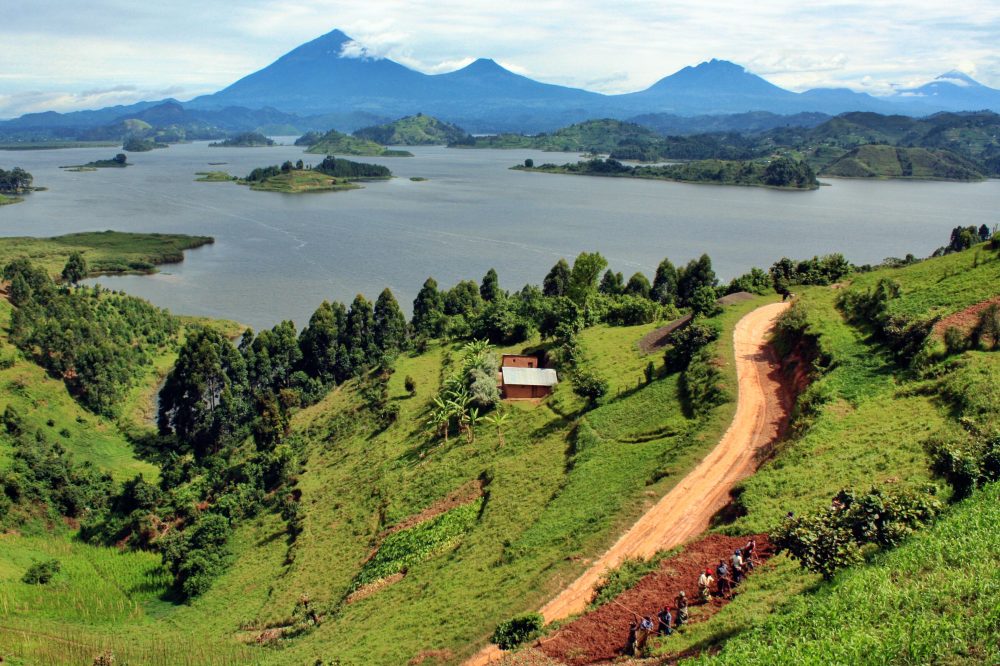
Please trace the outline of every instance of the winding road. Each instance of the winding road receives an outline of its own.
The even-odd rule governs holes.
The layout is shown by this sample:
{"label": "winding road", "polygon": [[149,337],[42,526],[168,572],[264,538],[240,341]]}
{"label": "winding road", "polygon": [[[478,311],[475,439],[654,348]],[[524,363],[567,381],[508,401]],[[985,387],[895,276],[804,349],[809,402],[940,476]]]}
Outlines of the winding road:
{"label": "winding road", "polygon": [[[593,588],[607,570],[618,566],[625,558],[650,557],[658,551],[673,548],[704,532],[713,516],[727,503],[732,486],[755,471],[757,452],[780,436],[787,421],[791,405],[791,397],[782,378],[779,363],[773,348],[768,344],[768,336],[778,316],[788,307],[788,303],[774,303],[757,308],[743,317],[734,328],[734,344],[738,385],[738,401],[733,421],[715,448],[682,480],[646,513],[576,580],[540,609],[546,623],[583,611],[591,599]],[[504,653],[490,644],[464,662],[464,666],[485,666],[499,660]]]}

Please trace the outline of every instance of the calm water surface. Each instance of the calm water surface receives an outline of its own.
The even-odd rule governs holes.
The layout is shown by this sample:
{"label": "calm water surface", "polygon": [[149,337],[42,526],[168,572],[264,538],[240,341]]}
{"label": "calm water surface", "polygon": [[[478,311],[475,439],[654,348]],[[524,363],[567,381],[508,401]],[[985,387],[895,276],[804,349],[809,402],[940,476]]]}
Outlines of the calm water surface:
{"label": "calm water surface", "polygon": [[[216,244],[187,253],[184,263],[166,266],[155,276],[100,277],[100,284],[142,296],[175,312],[235,319],[261,329],[288,318],[302,326],[322,299],[349,301],[359,292],[372,299],[388,285],[406,311],[423,281],[431,275],[445,288],[464,278],[480,279],[489,267],[496,267],[503,287],[514,290],[529,282],[538,284],[560,256],[570,260],[582,251],[599,251],[626,277],[641,269],[650,279],[663,256],[679,264],[708,251],[721,278],[728,279],[757,265],[765,268],[783,255],[798,258],[839,251],[856,263],[877,262],[888,256],[926,255],[945,242],[956,224],[996,224],[1000,181],[971,184],[923,182],[830,180],[832,185],[813,192],[786,192],[752,188],[699,186],[663,182],[522,173],[507,168],[531,156],[537,163],[574,161],[577,156],[522,150],[502,151],[414,148],[414,158],[354,158],[388,165],[399,178],[347,192],[289,195],[253,191],[232,183],[194,183],[195,171],[219,169],[243,176],[254,167],[300,159],[316,164],[319,158],[291,145],[257,149],[209,148],[204,142],[130,155],[132,167],[71,174],[57,167],[113,156],[115,148],[0,153],[0,167],[24,166],[47,191],[33,194],[24,203],[0,208],[0,235],[50,236],[77,231],[106,229],[212,235]],[[411,175],[430,179],[411,183]]]}

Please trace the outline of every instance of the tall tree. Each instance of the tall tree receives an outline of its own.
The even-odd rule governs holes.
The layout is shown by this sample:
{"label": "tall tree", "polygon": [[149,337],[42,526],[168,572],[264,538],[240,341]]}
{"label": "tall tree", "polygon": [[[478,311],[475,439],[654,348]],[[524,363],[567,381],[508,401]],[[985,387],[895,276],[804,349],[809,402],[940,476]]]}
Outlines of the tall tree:
{"label": "tall tree", "polygon": [[413,303],[413,316],[411,322],[415,334],[419,336],[437,337],[441,334],[445,321],[443,296],[440,292],[436,281],[431,276],[425,282]]}
{"label": "tall tree", "polygon": [[80,252],[74,252],[70,254],[61,274],[63,280],[71,284],[76,284],[86,276],[88,270],[86,260]]}
{"label": "tall tree", "polygon": [[624,289],[624,293],[632,295],[639,296],[643,298],[650,298],[651,287],[647,278],[640,272],[635,272],[630,278]]}
{"label": "tall tree", "polygon": [[678,271],[669,259],[665,258],[660,263],[657,268],[651,290],[651,297],[655,300],[663,304],[671,304],[676,300],[677,292]]}
{"label": "tall tree", "polygon": [[621,272],[615,272],[609,269],[604,274],[598,287],[598,291],[606,295],[613,296],[620,295],[624,289],[624,279]]}
{"label": "tall tree", "polygon": [[350,372],[356,376],[378,361],[379,355],[375,342],[374,315],[372,305],[363,295],[358,294],[352,303],[347,314],[345,333],[343,339],[345,349],[349,359]]}
{"label": "tall tree", "polygon": [[568,290],[570,279],[570,268],[565,259],[561,258],[553,267],[545,277],[543,283],[543,294],[548,297],[564,296]]}
{"label": "tall tree", "polygon": [[571,270],[567,295],[576,303],[583,304],[589,295],[596,290],[598,278],[603,270],[607,267],[607,260],[599,253],[590,253],[582,252],[576,259]]}
{"label": "tall tree", "polygon": [[375,302],[373,315],[374,319],[374,334],[376,347],[384,354],[393,356],[406,347],[407,326],[405,318],[391,290],[386,287],[380,294]]}
{"label": "tall tree", "polygon": [[462,315],[468,318],[473,316],[482,309],[483,302],[479,287],[473,280],[462,280],[450,289],[444,297],[444,313],[451,316],[456,315]]}
{"label": "tall tree", "polygon": [[159,395],[158,425],[163,434],[173,432],[181,448],[190,447],[198,458],[217,452],[230,436],[237,432],[246,421],[249,412],[246,402],[248,389],[247,372],[243,358],[234,346],[219,332],[210,328],[202,328],[188,336],[179,353],[178,358]]}
{"label": "tall tree", "polygon": [[299,344],[302,354],[302,368],[311,377],[317,378],[326,383],[333,382],[336,378],[337,355],[341,347],[340,337],[346,325],[346,310],[343,304],[336,302],[332,304],[324,300],[311,317],[308,324],[299,337]]}
{"label": "tall tree", "polygon": [[718,281],[712,266],[711,259],[707,254],[703,254],[700,258],[690,261],[678,277],[678,299],[681,305],[688,306],[696,291],[701,287],[715,287]]}
{"label": "tall tree", "polygon": [[490,268],[483,279],[479,290],[482,299],[487,302],[491,302],[501,298],[503,294],[499,286],[498,275],[494,268]]}

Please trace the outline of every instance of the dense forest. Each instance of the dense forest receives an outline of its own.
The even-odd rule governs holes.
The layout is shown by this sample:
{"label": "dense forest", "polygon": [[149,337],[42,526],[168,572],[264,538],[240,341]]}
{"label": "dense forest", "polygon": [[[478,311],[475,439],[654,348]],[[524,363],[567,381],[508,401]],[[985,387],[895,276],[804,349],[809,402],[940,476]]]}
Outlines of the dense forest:
{"label": "dense forest", "polygon": [[226,139],[208,144],[211,147],[263,147],[276,145],[274,141],[258,132],[246,132]]}

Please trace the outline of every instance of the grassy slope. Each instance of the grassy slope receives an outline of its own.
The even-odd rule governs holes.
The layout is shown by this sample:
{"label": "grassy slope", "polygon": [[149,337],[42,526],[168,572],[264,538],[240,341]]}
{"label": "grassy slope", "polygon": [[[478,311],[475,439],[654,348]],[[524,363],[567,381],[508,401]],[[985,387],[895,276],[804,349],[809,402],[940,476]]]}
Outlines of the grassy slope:
{"label": "grassy slope", "polygon": [[250,183],[251,190],[290,193],[297,193],[323,191],[335,191],[355,189],[361,187],[343,178],[335,178],[317,171],[307,170],[294,170],[287,173],[282,173],[260,182]]}
{"label": "grassy slope", "polygon": [[309,146],[304,152],[313,154],[365,156],[413,156],[407,151],[390,150],[376,142],[356,137],[331,130],[320,139],[318,143]]}
{"label": "grassy slope", "polygon": [[16,257],[27,257],[35,264],[46,269],[52,276],[58,276],[71,253],[77,251],[82,253],[93,273],[128,271],[137,272],[149,272],[154,265],[183,261],[183,251],[214,242],[210,237],[163,234],[106,231],[76,233],[50,238],[18,237],[4,238],[0,246],[0,267]]}
{"label": "grassy slope", "polygon": [[977,166],[956,154],[944,150],[933,151],[922,148],[898,148],[886,145],[866,145],[858,147],[832,162],[823,169],[822,175],[855,178],[897,178],[963,180],[981,180],[985,177],[977,170]]}
{"label": "grassy slope", "polygon": [[[733,534],[772,529],[789,510],[799,513],[821,508],[841,487],[944,485],[930,477],[924,443],[931,433],[956,427],[958,415],[936,395],[935,383],[909,378],[898,370],[877,346],[845,321],[834,307],[835,291],[825,287],[806,288],[799,298],[809,311],[809,333],[817,335],[823,352],[833,358],[832,368],[811,389],[829,398],[809,424],[780,447],[773,460],[740,486],[739,501],[747,513],[732,524],[717,528]],[[767,638],[736,638],[732,663],[825,663],[827,644],[811,643],[813,625],[803,626],[802,608],[830,620],[825,629],[851,621],[850,631],[840,636],[848,643],[865,644],[865,629],[876,624],[878,605],[863,605],[866,620],[854,622],[850,612],[811,599],[789,609],[783,607],[789,597],[816,589],[820,577],[802,572],[796,564],[781,556],[768,571],[753,578],[744,586],[743,593],[710,622],[694,626],[664,644],[669,651],[709,647],[767,621]],[[903,287],[903,295],[893,306],[912,315],[948,314],[1000,292],[1000,260],[985,261],[984,250],[973,250],[909,266],[855,277],[853,288],[868,287],[882,277],[891,277]],[[986,413],[1000,405],[995,384],[1000,365],[997,354],[967,353],[969,393],[982,397],[975,413]],[[855,582],[848,593],[831,590],[819,593],[860,605],[860,594],[871,596],[885,589],[888,574],[857,570],[841,575]],[[905,594],[941,598],[947,593],[948,567],[935,565]],[[778,650],[762,652],[766,659],[741,661],[749,654],[748,646],[761,647],[763,639],[785,647],[797,641],[812,647],[791,651],[785,660]],[[939,548],[932,537],[917,536],[914,551]],[[873,662],[891,661],[887,652],[870,652]],[[981,543],[970,550],[970,555],[981,552]],[[950,626],[959,621],[953,616],[946,619]],[[984,561],[977,568],[994,566]],[[839,663],[852,663],[845,655]]]}

